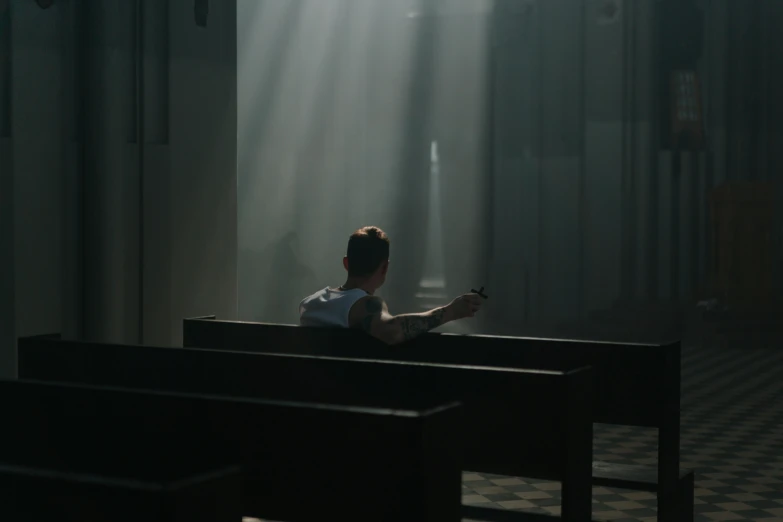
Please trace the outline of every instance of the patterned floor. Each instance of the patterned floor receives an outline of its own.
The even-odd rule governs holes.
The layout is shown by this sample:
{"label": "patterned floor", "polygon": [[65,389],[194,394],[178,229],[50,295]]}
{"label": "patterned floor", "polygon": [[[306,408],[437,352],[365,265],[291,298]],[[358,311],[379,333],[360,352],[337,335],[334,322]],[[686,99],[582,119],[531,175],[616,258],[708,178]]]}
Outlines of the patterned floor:
{"label": "patterned floor", "polygon": [[[696,470],[695,517],[696,522],[745,520],[760,521],[783,521],[783,348],[772,350],[748,350],[684,348],[682,375],[683,380],[682,425],[682,466]],[[553,514],[560,514],[559,484],[533,480],[468,473],[464,477],[464,503]],[[652,429],[597,425],[594,452],[596,460],[655,465],[657,433]],[[594,519],[620,522],[656,521],[656,502],[654,494],[616,489],[594,488]]]}

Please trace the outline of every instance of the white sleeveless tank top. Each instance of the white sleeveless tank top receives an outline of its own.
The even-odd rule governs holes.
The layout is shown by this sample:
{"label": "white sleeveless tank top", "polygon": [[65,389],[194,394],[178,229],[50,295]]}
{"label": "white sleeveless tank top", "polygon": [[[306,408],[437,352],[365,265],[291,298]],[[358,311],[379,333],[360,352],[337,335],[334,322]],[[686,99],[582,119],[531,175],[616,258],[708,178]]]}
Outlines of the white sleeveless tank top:
{"label": "white sleeveless tank top", "polygon": [[302,300],[299,306],[300,320],[300,326],[329,327],[349,328],[349,314],[352,307],[358,300],[370,294],[361,289],[335,290],[327,287]]}

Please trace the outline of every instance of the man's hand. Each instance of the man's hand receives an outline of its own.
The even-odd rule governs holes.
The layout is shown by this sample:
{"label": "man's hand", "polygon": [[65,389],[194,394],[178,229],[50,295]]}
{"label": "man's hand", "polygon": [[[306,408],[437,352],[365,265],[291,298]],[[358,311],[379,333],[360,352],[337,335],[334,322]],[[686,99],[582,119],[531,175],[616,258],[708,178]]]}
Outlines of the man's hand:
{"label": "man's hand", "polygon": [[482,297],[476,293],[468,293],[460,296],[456,298],[446,307],[449,315],[449,320],[458,320],[464,318],[473,317],[477,311],[479,311],[483,301]]}

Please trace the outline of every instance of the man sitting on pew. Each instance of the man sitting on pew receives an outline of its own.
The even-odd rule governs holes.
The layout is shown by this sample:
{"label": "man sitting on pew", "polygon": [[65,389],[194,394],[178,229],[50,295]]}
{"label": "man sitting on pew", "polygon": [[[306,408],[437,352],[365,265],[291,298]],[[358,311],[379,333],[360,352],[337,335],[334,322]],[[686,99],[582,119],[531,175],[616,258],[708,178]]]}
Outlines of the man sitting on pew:
{"label": "man sitting on pew", "polygon": [[389,237],[378,227],[367,226],[355,231],[349,238],[347,253],[342,262],[349,275],[344,284],[336,288],[327,287],[302,300],[299,306],[300,322],[302,326],[359,328],[387,344],[397,344],[411,339],[451,321],[474,316],[481,306],[482,298],[477,294],[471,293],[460,296],[447,305],[422,313],[391,315],[383,299],[373,293],[384,284],[389,265]]}

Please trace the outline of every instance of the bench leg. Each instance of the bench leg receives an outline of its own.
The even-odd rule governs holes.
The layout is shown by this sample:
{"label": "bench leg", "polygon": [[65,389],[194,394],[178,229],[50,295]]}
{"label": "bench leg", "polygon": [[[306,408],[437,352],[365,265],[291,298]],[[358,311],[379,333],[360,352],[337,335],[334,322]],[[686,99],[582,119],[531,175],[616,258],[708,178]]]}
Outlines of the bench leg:
{"label": "bench leg", "polygon": [[592,519],[592,482],[588,477],[580,480],[563,481],[561,495],[561,519],[564,521],[577,522],[590,522]]}
{"label": "bench leg", "polygon": [[675,484],[667,490],[658,490],[658,518],[659,522],[693,522],[694,518],[694,473],[691,472],[681,478],[679,478]]}
{"label": "bench leg", "polygon": [[691,471],[680,483],[678,489],[679,512],[680,516],[679,518],[680,522],[694,522],[694,490],[695,474]]}

